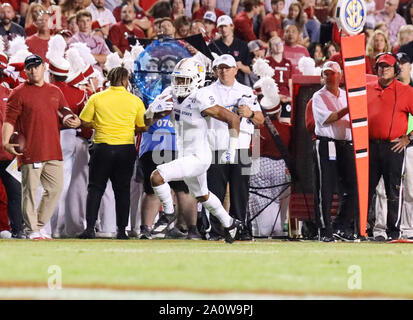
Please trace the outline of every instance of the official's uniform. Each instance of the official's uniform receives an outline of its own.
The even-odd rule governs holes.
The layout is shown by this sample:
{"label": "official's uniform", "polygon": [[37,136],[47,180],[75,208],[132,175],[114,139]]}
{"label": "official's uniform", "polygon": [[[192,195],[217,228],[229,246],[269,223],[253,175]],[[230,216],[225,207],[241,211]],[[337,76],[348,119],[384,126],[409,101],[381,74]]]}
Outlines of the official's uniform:
{"label": "official's uniform", "polygon": [[314,198],[316,219],[320,232],[320,237],[332,237],[333,230],[331,220],[331,206],[333,195],[337,181],[342,202],[341,207],[341,221],[336,222],[336,228],[345,231],[353,233],[354,229],[352,222],[354,215],[357,210],[357,192],[356,175],[351,131],[348,113],[340,119],[330,124],[324,124],[331,114],[347,106],[346,92],[340,88],[338,98],[324,87],[315,93],[312,99],[312,108],[315,124],[315,129],[316,139],[313,145],[314,175]]}
{"label": "official's uniform", "polygon": [[[239,140],[234,164],[218,164],[222,154],[228,148],[229,142],[229,138],[228,125],[223,122],[209,117],[208,122],[209,135],[213,157],[212,163],[207,173],[208,187],[223,203],[225,197],[227,184],[229,181],[230,189],[230,209],[229,214],[233,217],[245,223],[246,219],[247,207],[249,191],[249,183],[251,163],[250,148],[252,134],[254,133],[254,124],[246,118],[242,118],[240,126]],[[206,99],[214,99],[214,103],[236,113],[239,105],[245,104],[253,111],[262,111],[251,88],[241,84],[235,80],[232,87],[225,86],[218,80],[202,90],[207,90],[212,98]],[[211,216],[212,235],[221,234],[220,227],[217,221]]]}
{"label": "official's uniform", "polygon": [[[398,154],[390,149],[394,146],[393,140],[407,133],[408,119],[408,114],[413,112],[413,89],[409,86],[403,84],[395,79],[388,87],[382,89],[378,81],[368,84],[367,88],[368,106],[369,136],[370,141],[369,170],[369,207],[371,203],[377,184],[383,175],[387,199],[387,228],[386,232],[388,237],[395,239],[400,238],[401,206],[401,179],[404,162],[404,151]],[[370,210],[368,220],[370,227],[374,226],[375,219]]]}

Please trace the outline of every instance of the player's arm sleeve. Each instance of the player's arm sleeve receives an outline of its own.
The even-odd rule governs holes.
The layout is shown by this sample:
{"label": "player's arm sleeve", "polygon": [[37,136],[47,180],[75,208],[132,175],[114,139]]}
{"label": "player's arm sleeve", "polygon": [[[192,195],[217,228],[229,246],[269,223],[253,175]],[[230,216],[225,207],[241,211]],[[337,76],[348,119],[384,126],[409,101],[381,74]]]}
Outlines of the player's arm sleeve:
{"label": "player's arm sleeve", "polygon": [[313,101],[312,105],[313,115],[315,123],[317,123],[321,126],[325,126],[324,124],[325,122],[330,116],[332,112],[326,108],[325,104],[322,98],[319,94],[315,94],[313,97]]}
{"label": "player's arm sleeve", "polygon": [[138,127],[145,127],[144,116],[145,112],[145,108],[143,103],[141,99],[137,98],[138,102],[138,111],[135,120],[135,125]]}
{"label": "player's arm sleeve", "polygon": [[214,106],[217,105],[218,101],[214,93],[210,90],[201,90],[197,92],[196,100],[198,107],[199,105],[199,110],[201,113],[205,110]]}
{"label": "player's arm sleeve", "polygon": [[12,92],[8,99],[5,118],[4,122],[7,122],[14,126],[16,122],[22,111],[23,104],[18,94],[17,95],[15,91],[12,91]]}
{"label": "player's arm sleeve", "polygon": [[80,119],[86,122],[92,122],[94,118],[95,110],[95,104],[96,96],[92,95],[94,96],[91,96],[85,106],[81,112],[79,116]]}

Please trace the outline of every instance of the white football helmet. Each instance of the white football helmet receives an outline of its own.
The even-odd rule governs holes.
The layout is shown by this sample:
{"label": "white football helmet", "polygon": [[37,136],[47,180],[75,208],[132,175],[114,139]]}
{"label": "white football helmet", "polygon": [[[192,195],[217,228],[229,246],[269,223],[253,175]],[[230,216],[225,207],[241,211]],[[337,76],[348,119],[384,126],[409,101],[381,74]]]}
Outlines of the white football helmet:
{"label": "white football helmet", "polygon": [[203,87],[205,82],[205,69],[203,65],[195,59],[191,58],[184,58],[177,63],[171,76],[171,82],[173,94],[177,97],[185,97],[189,95],[197,89]]}

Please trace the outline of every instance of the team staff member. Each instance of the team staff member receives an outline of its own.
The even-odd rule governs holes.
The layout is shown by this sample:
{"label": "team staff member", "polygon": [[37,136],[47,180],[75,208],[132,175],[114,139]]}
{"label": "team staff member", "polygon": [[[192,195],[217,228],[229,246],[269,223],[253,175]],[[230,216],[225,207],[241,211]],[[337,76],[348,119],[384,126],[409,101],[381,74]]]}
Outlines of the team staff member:
{"label": "team staff member", "polygon": [[[63,184],[63,167],[62,154],[59,136],[59,121],[57,112],[60,107],[66,107],[67,103],[60,89],[44,81],[45,66],[41,57],[37,55],[31,55],[26,58],[24,63],[28,81],[15,88],[8,99],[6,117],[2,131],[4,149],[10,153],[18,156],[19,165],[22,173],[22,207],[24,220],[29,239],[44,239],[39,230],[49,221],[58,202]],[[26,140],[26,149],[23,154],[17,153],[15,149],[16,145],[8,143],[14,130],[22,134]],[[36,210],[36,200],[40,181],[45,191],[41,199],[39,206]],[[64,123],[71,128],[80,125],[80,120],[76,117]]]}
{"label": "team staff member", "polygon": [[[369,205],[370,207],[374,192],[381,177],[383,176],[387,199],[387,226],[386,233],[388,239],[398,239],[400,235],[400,222],[401,218],[400,197],[401,178],[404,156],[404,148],[409,144],[411,136],[406,135],[408,124],[408,115],[413,112],[413,91],[411,87],[400,82],[396,78],[400,68],[396,57],[390,53],[385,53],[376,57],[376,65],[378,80],[367,85],[368,110],[370,148],[369,163]],[[369,226],[374,226],[375,218],[371,213],[368,218]],[[382,236],[375,240],[385,240]],[[367,231],[371,234],[371,230]]]}
{"label": "team staff member", "polygon": [[[220,163],[221,155],[227,148],[230,140],[229,137],[227,124],[221,121],[212,118],[208,119],[208,126],[210,130],[211,144],[211,148],[214,153],[213,161],[207,173],[208,188],[213,193],[223,202],[225,197],[227,183],[229,183],[230,189],[230,215],[244,223],[246,222],[246,215],[249,192],[249,169],[251,165],[250,149],[251,137],[254,131],[254,125],[259,125],[264,122],[264,118],[255,96],[251,88],[241,84],[235,79],[238,71],[237,64],[233,56],[225,54],[214,60],[213,67],[219,79],[208,87],[218,100],[217,105],[225,107],[234,112],[238,113],[241,118],[241,123],[236,159],[234,164],[224,164]],[[212,227],[211,238],[217,237],[221,234],[219,221],[214,217],[210,215]],[[243,232],[241,240],[250,240],[252,236]]]}
{"label": "team staff member", "polygon": [[[23,229],[23,220],[21,206],[21,187],[20,183],[7,172],[6,169],[15,157],[4,150],[2,145],[0,145],[0,177],[4,185],[7,195],[7,210],[11,228],[12,238],[26,239]],[[12,90],[0,85],[0,125],[2,126],[5,116],[7,100]]]}
{"label": "team staff member", "polygon": [[349,119],[346,92],[338,87],[342,76],[341,68],[338,63],[330,61],[324,64],[322,71],[322,77],[325,83],[324,87],[315,93],[312,99],[312,108],[315,124],[316,139],[314,145],[313,152],[315,171],[314,188],[314,197],[316,218],[319,229],[320,241],[327,242],[334,241],[330,212],[335,184],[338,180],[340,187],[339,191],[342,196],[342,201],[341,230],[334,232],[335,236],[343,240],[351,239],[349,233],[353,234],[352,221],[352,215],[357,211],[357,193],[356,176],[351,131]]}
{"label": "team staff member", "polygon": [[144,117],[145,107],[140,99],[127,91],[129,75],[128,70],[120,66],[109,71],[108,78],[111,85],[107,90],[92,95],[81,113],[80,118],[84,126],[95,129],[94,144],[91,151],[91,156],[89,164],[89,179],[86,212],[87,228],[79,237],[83,239],[94,238],[95,234],[94,228],[98,215],[101,199],[106,188],[107,180],[111,180],[115,196],[116,205],[117,239],[129,239],[124,230],[128,224],[130,201],[130,183],[136,156],[136,150],[134,144],[135,127],[144,127]]}

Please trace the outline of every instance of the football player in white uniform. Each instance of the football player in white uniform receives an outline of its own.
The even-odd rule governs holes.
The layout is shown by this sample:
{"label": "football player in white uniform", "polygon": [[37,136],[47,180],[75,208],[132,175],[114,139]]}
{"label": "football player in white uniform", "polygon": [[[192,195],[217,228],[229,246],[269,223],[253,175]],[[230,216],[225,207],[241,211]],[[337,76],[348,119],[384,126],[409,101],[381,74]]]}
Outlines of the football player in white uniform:
{"label": "football player in white uniform", "polygon": [[198,90],[204,85],[205,77],[204,67],[198,62],[192,58],[183,58],[176,66],[172,75],[172,84],[159,95],[149,107],[145,114],[147,126],[154,120],[171,113],[171,119],[174,124],[178,151],[178,159],[158,166],[151,176],[151,183],[155,193],[162,202],[164,214],[160,217],[165,220],[165,228],[176,219],[171,192],[168,182],[182,180],[186,183],[191,194],[211,213],[216,216],[223,226],[225,231],[225,242],[233,243],[243,224],[238,220],[231,218],[215,195],[208,190],[206,173],[211,163],[212,155],[208,139],[208,127],[206,117],[212,117],[227,123],[230,136],[230,142],[227,151],[223,153],[221,161],[228,163],[234,163],[240,125],[240,118],[234,113],[216,104],[217,99],[205,88]]}

